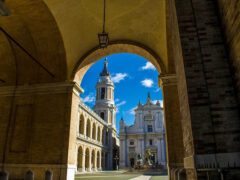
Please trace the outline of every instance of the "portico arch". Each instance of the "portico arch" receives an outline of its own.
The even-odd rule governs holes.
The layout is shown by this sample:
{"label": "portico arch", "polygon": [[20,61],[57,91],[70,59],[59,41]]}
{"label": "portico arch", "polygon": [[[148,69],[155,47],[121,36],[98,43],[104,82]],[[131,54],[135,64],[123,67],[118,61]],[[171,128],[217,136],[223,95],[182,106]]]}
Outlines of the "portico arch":
{"label": "portico arch", "polygon": [[78,170],[79,170],[83,168],[83,163],[82,165],[83,161],[82,163],[83,159],[83,150],[82,146],[79,146],[78,151],[78,157],[77,166]]}
{"label": "portico arch", "polygon": [[[159,72],[159,84],[162,88],[164,101],[164,112],[166,128],[167,149],[169,172],[182,172],[184,158],[184,167],[187,171],[188,179],[206,178],[204,173],[199,173],[197,169],[202,166],[205,171],[210,156],[210,164],[219,164],[219,168],[225,168],[226,163],[231,167],[227,170],[230,180],[235,175],[231,170],[239,160],[239,143],[235,143],[239,138],[239,122],[238,103],[235,98],[231,72],[229,72],[228,57],[222,33],[222,28],[228,27],[226,36],[236,69],[236,77],[239,81],[238,62],[237,57],[239,50],[238,34],[237,28],[232,31],[232,27],[238,27],[237,20],[238,8],[227,11],[226,7],[235,7],[233,2],[203,0],[199,1],[183,0],[150,0],[131,0],[131,3],[126,3],[121,0],[112,1],[110,4],[107,28],[111,39],[109,47],[103,50],[97,48],[97,33],[101,31],[102,22],[101,18],[102,10],[99,6],[102,1],[83,1],[69,0],[66,4],[64,0],[55,1],[51,0],[7,0],[6,3],[13,15],[7,17],[2,17],[0,25],[34,57],[40,62],[35,63],[31,57],[15,44],[1,31],[0,36],[1,61],[0,66],[1,103],[0,108],[0,131],[1,163],[10,173],[12,178],[18,179],[23,170],[31,166],[41,171],[41,168],[34,165],[48,164],[51,168],[57,161],[64,165],[65,169],[58,169],[58,176],[64,179],[69,172],[68,164],[75,165],[77,122],[77,114],[78,94],[82,91],[79,85],[86,71],[94,62],[107,55],[124,52],[137,54],[151,61]],[[221,13],[227,21],[221,25],[219,14],[216,7],[220,4],[222,8]],[[23,134],[20,132],[29,133],[20,140],[14,134]],[[219,72],[224,72],[224,77],[219,79]],[[200,18],[208,15],[212,18]],[[53,152],[59,155],[52,156]],[[45,71],[41,66],[46,67]],[[228,143],[224,142],[228,139]]]}
{"label": "portico arch", "polygon": [[92,157],[91,155],[92,160],[91,158],[92,168],[94,168],[95,170],[96,166],[96,159],[94,158],[96,158],[95,154],[95,150],[93,148],[92,153]]}
{"label": "portico arch", "polygon": [[86,148],[85,155],[85,169],[88,170],[89,170],[90,166],[90,153],[89,148]]}
{"label": "portico arch", "polygon": [[143,57],[147,59],[154,65],[158,72],[163,74],[166,73],[166,69],[160,57],[152,50],[148,47],[142,44],[128,40],[117,40],[119,41],[114,41],[110,43],[107,49],[101,49],[98,47],[96,47],[90,50],[84,55],[80,58],[75,67],[72,73],[72,79],[79,84],[81,84],[82,79],[87,71],[92,65],[94,63],[98,60],[102,58],[112,54],[123,53],[130,53],[138,55]]}
{"label": "portico arch", "polygon": [[97,155],[97,167],[99,170],[100,166],[100,162],[101,164],[100,157],[100,152],[98,150]]}
{"label": "portico arch", "polygon": [[[183,160],[184,156],[182,127],[180,115],[180,109],[178,99],[179,99],[178,95],[176,75],[167,73],[164,64],[159,56],[152,50],[146,46],[141,44],[130,41],[120,40],[115,42],[111,42],[107,49],[100,49],[97,47],[92,49],[88,52],[82,57],[80,59],[76,65],[73,72],[72,77],[77,83],[81,83],[81,81],[85,73],[91,66],[95,62],[101,58],[111,54],[120,53],[130,53],[138,55],[143,57],[150,61],[156,68],[160,75],[157,77],[155,77],[159,79],[159,84],[163,91],[164,113],[165,117],[164,118],[166,131],[167,153],[168,164],[169,168],[183,168]],[[103,129],[102,132],[102,139],[103,143],[108,144],[108,132]],[[108,165],[108,155],[109,154],[105,153],[104,159],[105,169]],[[178,149],[175,148],[178,147]]]}

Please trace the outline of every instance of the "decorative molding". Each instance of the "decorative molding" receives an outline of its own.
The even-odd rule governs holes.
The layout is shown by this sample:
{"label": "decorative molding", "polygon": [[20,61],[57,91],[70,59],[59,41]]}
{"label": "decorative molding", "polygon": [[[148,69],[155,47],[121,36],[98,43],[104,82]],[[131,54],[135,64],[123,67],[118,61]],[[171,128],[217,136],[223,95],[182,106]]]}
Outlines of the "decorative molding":
{"label": "decorative molding", "polygon": [[198,168],[196,169],[215,168],[235,168],[240,167],[240,152],[236,152],[232,153],[227,153],[209,154],[204,154],[191,156],[184,158],[184,168],[193,169]]}
{"label": "decorative molding", "polygon": [[161,74],[163,75],[159,75],[158,78],[158,83],[159,87],[161,87],[175,85],[177,84],[176,75],[174,74]]}

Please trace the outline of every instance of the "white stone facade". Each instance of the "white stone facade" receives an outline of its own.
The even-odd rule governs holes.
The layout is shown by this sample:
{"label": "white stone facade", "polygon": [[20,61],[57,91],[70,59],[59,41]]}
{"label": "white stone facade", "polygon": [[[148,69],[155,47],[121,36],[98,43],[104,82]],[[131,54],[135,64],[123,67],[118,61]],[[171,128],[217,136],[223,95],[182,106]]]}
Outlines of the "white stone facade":
{"label": "white stone facade", "polygon": [[123,119],[121,119],[120,124],[120,130],[119,134],[120,138],[120,167],[130,167],[136,165],[137,160],[137,156],[140,155],[144,161],[144,155],[147,149],[151,149],[152,154],[154,155],[153,160],[154,164],[163,165],[161,166],[166,167],[167,163],[166,154],[165,129],[163,118],[163,109],[159,102],[153,104],[149,94],[148,96],[147,103],[143,105],[139,102],[138,106],[135,110],[135,121],[133,125],[129,126],[125,124]]}

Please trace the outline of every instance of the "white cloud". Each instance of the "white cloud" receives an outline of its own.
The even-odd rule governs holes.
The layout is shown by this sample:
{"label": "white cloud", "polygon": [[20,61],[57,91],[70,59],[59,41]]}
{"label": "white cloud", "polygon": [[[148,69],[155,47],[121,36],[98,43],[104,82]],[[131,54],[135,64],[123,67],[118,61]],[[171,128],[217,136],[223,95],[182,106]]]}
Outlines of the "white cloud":
{"label": "white cloud", "polygon": [[162,108],[163,106],[163,100],[154,100],[151,102],[154,104],[158,103],[156,102],[159,101],[159,102]]}
{"label": "white cloud", "polygon": [[131,109],[129,111],[130,114],[135,115],[135,111],[134,110],[138,107],[136,106]]}
{"label": "white cloud", "polygon": [[156,70],[156,69],[151,62],[147,62],[144,67],[143,65],[141,68],[143,70],[149,70],[147,69],[152,70]]}
{"label": "white cloud", "polygon": [[158,89],[154,90],[154,92],[158,92],[162,89],[160,88],[156,88]]}
{"label": "white cloud", "polygon": [[117,99],[115,99],[115,102],[119,102],[120,101],[117,97]]}
{"label": "white cloud", "polygon": [[141,84],[146,87],[150,87],[149,88],[153,86],[153,82],[154,83],[152,79],[145,79],[141,81]]}
{"label": "white cloud", "polygon": [[127,101],[123,101],[117,104],[116,105],[116,113],[120,112],[119,111],[119,107],[127,103],[125,102]]}
{"label": "white cloud", "polygon": [[95,101],[95,97],[93,93],[90,93],[90,94],[83,98],[80,99],[85,103],[93,103]]}
{"label": "white cloud", "polygon": [[121,102],[117,104],[116,103],[116,107],[119,107],[127,103],[125,102],[127,101],[123,101]]}
{"label": "white cloud", "polygon": [[115,83],[119,83],[120,81],[125,79],[128,75],[127,73],[115,73],[117,74],[110,79]]}

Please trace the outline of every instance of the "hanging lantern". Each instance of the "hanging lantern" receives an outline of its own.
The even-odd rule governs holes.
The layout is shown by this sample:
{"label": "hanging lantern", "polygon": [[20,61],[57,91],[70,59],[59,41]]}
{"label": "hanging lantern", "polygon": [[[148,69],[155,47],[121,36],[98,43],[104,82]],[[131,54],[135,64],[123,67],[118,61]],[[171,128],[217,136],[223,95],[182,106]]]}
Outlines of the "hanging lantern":
{"label": "hanging lantern", "polygon": [[109,40],[108,35],[108,33],[104,32],[100,33],[98,35],[99,40],[99,44],[100,48],[106,48],[108,44]]}
{"label": "hanging lantern", "polygon": [[103,29],[102,33],[98,33],[99,44],[100,48],[106,48],[108,45],[109,40],[108,33],[105,32],[105,12],[106,4],[105,6],[106,2],[105,1],[107,0],[104,0],[104,10],[103,25]]}

